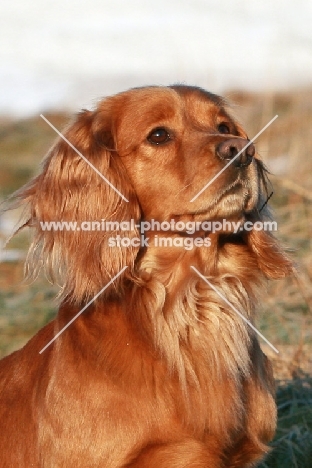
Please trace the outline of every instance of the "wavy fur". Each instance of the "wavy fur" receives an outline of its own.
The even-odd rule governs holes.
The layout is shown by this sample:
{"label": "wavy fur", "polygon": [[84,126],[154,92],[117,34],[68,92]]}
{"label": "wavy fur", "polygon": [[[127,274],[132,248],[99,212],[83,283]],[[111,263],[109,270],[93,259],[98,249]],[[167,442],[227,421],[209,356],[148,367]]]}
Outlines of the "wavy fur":
{"label": "wavy fur", "polygon": [[[56,142],[44,161],[40,174],[15,195],[15,203],[25,206],[26,219],[22,227],[30,226],[35,234],[27,261],[29,270],[35,274],[43,267],[50,278],[61,285],[61,305],[57,318],[43,329],[21,350],[2,360],[0,365],[1,419],[4,425],[0,438],[3,466],[39,467],[176,468],[237,468],[250,467],[268,451],[267,444],[273,436],[276,422],[273,379],[270,364],[260,349],[255,333],[191,267],[195,267],[249,321],[254,323],[256,306],[265,278],[279,278],[292,273],[292,265],[273,236],[265,231],[208,233],[148,232],[149,247],[109,247],[108,238],[117,234],[124,238],[134,239],[140,235],[139,230],[109,232],[97,231],[42,231],[40,221],[130,221],[159,220],[202,221],[226,218],[232,221],[265,220],[269,214],[266,206],[267,178],[264,167],[256,154],[248,163],[233,164],[192,204],[188,201],[224,166],[227,153],[220,155],[220,144],[231,139],[233,146],[247,142],[247,134],[230,114],[222,98],[195,87],[139,88],[103,100],[95,110],[81,112],[63,134],[129,201],[125,202],[62,138]],[[173,238],[210,238],[210,248],[155,247],[155,235]],[[127,270],[42,354],[38,353],[125,265]],[[155,129],[166,130],[168,138],[161,145],[152,141]]]}

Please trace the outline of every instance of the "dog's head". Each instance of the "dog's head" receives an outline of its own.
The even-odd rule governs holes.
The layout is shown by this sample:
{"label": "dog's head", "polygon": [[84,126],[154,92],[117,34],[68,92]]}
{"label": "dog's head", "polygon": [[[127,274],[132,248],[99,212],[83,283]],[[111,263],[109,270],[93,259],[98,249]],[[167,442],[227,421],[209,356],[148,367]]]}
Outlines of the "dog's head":
{"label": "dog's head", "polygon": [[[30,211],[26,224],[35,227],[35,238],[32,250],[32,264],[43,263],[50,271],[60,273],[64,295],[75,301],[92,297],[126,265],[128,269],[118,278],[112,290],[121,291],[126,279],[136,278],[137,259],[143,256],[144,249],[131,240],[140,237],[139,224],[142,220],[196,222],[226,219],[230,221],[259,220],[264,219],[266,209],[260,210],[266,198],[266,185],[265,170],[245,132],[230,114],[225,101],[220,97],[198,88],[183,86],[167,87],[151,87],[134,89],[103,100],[94,111],[82,111],[64,133],[66,141],[60,138],[46,157],[41,173],[17,194],[18,198],[29,204]],[[241,234],[240,238],[257,262],[259,268],[267,277],[279,277],[289,273],[291,266],[270,234],[253,230]],[[41,222],[76,222],[78,229],[74,230],[43,230]],[[106,222],[126,223],[134,220],[131,229],[115,227],[115,231],[102,229]],[[120,242],[110,247],[109,239],[118,237]],[[167,235],[177,235],[172,230]]]}
{"label": "dog's head", "polygon": [[[94,122],[98,141],[103,140],[107,146],[113,146],[125,168],[139,202],[142,218],[162,221],[174,219],[200,220],[227,217],[240,218],[243,214],[251,211],[258,204],[260,185],[257,161],[253,144],[243,150],[248,143],[247,135],[227,112],[225,103],[222,98],[197,88],[182,86],[174,86],[170,88],[149,88],[137,89],[121,94],[103,102],[99,107]],[[192,202],[193,197],[216,175],[218,176],[202,195]],[[243,151],[225,171],[221,172],[224,168],[242,149]]]}

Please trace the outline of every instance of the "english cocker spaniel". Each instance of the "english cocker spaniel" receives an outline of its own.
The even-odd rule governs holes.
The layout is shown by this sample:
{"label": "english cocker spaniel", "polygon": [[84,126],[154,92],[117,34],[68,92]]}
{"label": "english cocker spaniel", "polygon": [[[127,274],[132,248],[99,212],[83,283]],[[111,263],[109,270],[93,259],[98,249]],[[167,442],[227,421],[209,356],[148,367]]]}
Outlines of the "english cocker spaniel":
{"label": "english cocker spaniel", "polygon": [[276,426],[273,377],[270,364],[260,348],[253,325],[259,289],[264,278],[280,278],[292,272],[292,266],[273,236],[265,230],[244,228],[245,223],[259,223],[267,219],[265,169],[243,129],[232,116],[226,102],[220,97],[196,87],[177,85],[168,87],[148,87],[135,89],[104,99],[95,110],[80,113],[47,155],[40,174],[16,194],[15,202],[25,206],[27,217],[24,226],[30,226],[35,234],[27,262],[35,274],[42,266],[53,280],[61,284],[61,304],[56,319],[41,330],[20,350],[4,358],[0,363],[1,419],[0,449],[1,467],[38,468],[235,468],[251,467],[266,454]]}

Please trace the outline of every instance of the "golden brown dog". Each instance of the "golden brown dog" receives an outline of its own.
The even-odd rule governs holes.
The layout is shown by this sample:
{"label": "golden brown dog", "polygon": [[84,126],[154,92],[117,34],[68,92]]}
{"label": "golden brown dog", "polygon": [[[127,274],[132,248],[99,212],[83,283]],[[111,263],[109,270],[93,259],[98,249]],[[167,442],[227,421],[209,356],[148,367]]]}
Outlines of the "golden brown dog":
{"label": "golden brown dog", "polygon": [[[257,230],[233,232],[227,227],[215,232],[204,227],[209,221],[252,222],[265,220],[266,180],[265,171],[251,143],[246,149],[247,134],[231,116],[223,99],[199,88],[183,86],[136,88],[103,100],[95,111],[81,112],[64,134],[80,155],[63,139],[59,139],[46,157],[41,173],[15,195],[17,202],[26,205],[28,216],[25,224],[35,231],[28,263],[35,271],[43,266],[51,277],[62,284],[62,302],[56,319],[44,328],[22,349],[3,359],[0,366],[1,410],[0,467],[37,468],[201,468],[250,467],[264,455],[275,430],[276,414],[271,367],[261,350],[254,330],[233,310],[232,305],[253,324],[256,301],[263,278],[280,278],[290,273],[292,266],[270,233]],[[40,222],[77,221],[77,230],[46,230]],[[114,229],[81,229],[93,221],[114,222]],[[231,161],[230,165],[197,197],[198,192]],[[154,221],[151,229],[143,234],[142,224]],[[89,306],[62,332],[64,328],[89,302]],[[44,351],[40,352],[60,330],[60,335]],[[182,228],[196,222],[194,233]],[[165,232],[157,229],[157,222],[167,227]]]}

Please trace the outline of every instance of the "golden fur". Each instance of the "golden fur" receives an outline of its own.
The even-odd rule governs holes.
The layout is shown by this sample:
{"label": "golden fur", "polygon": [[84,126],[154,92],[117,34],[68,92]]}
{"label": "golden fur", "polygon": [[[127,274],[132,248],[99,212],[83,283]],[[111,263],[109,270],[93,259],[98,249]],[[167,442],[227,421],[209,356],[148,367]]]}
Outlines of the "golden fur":
{"label": "golden fur", "polygon": [[[33,227],[34,237],[28,259],[28,269],[35,273],[43,266],[51,279],[60,282],[62,303],[56,319],[44,328],[22,349],[3,359],[0,365],[1,408],[0,466],[47,468],[63,467],[152,468],[240,468],[253,466],[267,451],[267,444],[274,435],[276,420],[273,379],[270,364],[260,349],[256,334],[190,266],[195,266],[249,321],[254,322],[256,301],[264,278],[279,278],[291,273],[292,265],[270,233],[254,230],[235,236],[227,232],[197,234],[203,239],[208,236],[212,245],[187,250],[182,247],[156,247],[153,242],[156,235],[182,239],[192,235],[175,232],[148,232],[149,247],[109,247],[109,237],[118,233],[98,231],[42,231],[39,221],[130,221],[155,220],[198,221],[226,219],[232,221],[265,220],[267,209],[260,210],[266,198],[266,172],[256,154],[247,165],[231,165],[191,204],[190,199],[227,163],[218,153],[219,144],[230,139],[247,143],[247,134],[231,115],[224,99],[198,88],[181,86],[134,89],[103,100],[95,111],[82,111],[65,132],[65,136],[130,202],[125,202],[64,140],[59,139],[46,157],[40,174],[16,194],[17,203],[25,205],[26,217],[25,226]],[[129,267],[42,353],[38,352],[125,266]],[[171,137],[160,144],[151,143],[149,136],[155,128],[167,129]],[[117,232],[130,240],[141,235],[138,230]]]}

